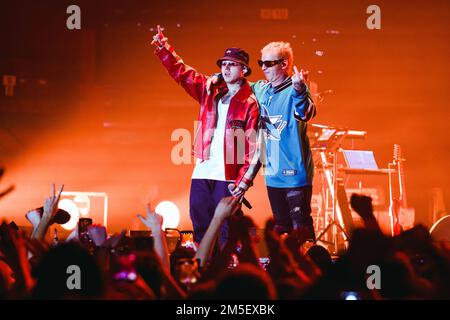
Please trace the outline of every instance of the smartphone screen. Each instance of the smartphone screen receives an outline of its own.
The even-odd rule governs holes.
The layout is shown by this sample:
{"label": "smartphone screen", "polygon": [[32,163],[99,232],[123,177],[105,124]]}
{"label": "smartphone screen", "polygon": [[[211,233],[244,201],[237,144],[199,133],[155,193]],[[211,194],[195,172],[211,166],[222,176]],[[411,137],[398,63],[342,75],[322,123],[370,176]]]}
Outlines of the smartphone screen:
{"label": "smartphone screen", "polygon": [[88,230],[87,229],[90,224],[91,226],[93,222],[91,218],[80,218],[78,224],[78,233],[79,239],[82,244],[88,244],[91,242],[88,234]]}
{"label": "smartphone screen", "polygon": [[83,233],[87,232],[87,228],[90,224],[91,226],[93,222],[91,218],[80,218],[79,220],[78,227],[79,235],[81,235]]}
{"label": "smartphone screen", "polygon": [[192,246],[192,245],[194,242],[193,235],[193,231],[182,231],[180,232],[181,236],[181,246],[188,247]]}

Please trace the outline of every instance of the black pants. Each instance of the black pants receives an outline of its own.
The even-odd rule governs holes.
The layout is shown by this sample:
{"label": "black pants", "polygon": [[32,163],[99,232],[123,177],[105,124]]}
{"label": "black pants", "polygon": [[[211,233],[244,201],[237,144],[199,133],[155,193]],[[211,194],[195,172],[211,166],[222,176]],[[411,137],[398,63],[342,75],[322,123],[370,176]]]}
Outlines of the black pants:
{"label": "black pants", "polygon": [[311,208],[312,186],[305,186],[307,187],[285,188],[279,188],[267,187],[269,199],[275,221],[275,229],[278,233],[291,232],[289,231],[301,229],[305,233],[305,239],[311,239],[315,241],[315,235],[312,217],[311,216]]}
{"label": "black pants", "polygon": [[[232,196],[227,186],[232,182],[203,179],[192,179],[190,193],[190,217],[193,225],[194,233],[194,241],[200,243],[214,215],[214,213],[218,203],[225,197]],[[221,227],[219,237],[219,243],[221,247],[225,244],[228,239],[228,221],[225,221]]]}

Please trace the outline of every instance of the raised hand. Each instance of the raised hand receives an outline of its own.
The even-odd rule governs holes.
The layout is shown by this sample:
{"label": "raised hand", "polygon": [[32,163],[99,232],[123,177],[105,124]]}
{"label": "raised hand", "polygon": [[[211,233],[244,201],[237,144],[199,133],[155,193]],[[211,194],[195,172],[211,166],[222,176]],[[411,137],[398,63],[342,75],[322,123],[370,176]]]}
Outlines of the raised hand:
{"label": "raised hand", "polygon": [[364,219],[370,218],[373,217],[372,197],[361,195],[356,194],[352,194],[350,202],[352,208]]}
{"label": "raised hand", "polygon": [[295,90],[300,91],[301,91],[302,87],[306,84],[309,73],[308,71],[304,71],[303,69],[300,69],[300,73],[298,70],[296,66],[294,66],[294,74],[292,77],[293,87],[294,85]]}
{"label": "raised hand", "polygon": [[36,209],[32,209],[28,211],[26,215],[25,215],[27,220],[32,224],[34,230],[39,224],[41,219],[41,215],[39,211]]}
{"label": "raised hand", "polygon": [[211,90],[213,86],[219,83],[219,77],[217,75],[213,75],[207,79],[206,85],[207,93],[210,94],[211,94],[212,90]]}
{"label": "raised hand", "polygon": [[40,240],[44,240],[47,231],[49,226],[53,220],[56,213],[58,209],[58,205],[62,191],[63,191],[64,185],[62,185],[57,193],[55,193],[55,186],[53,183],[50,197],[46,198],[44,202],[44,207],[42,216],[37,227],[33,230],[31,238],[39,239]]}
{"label": "raised hand", "polygon": [[166,238],[162,230],[163,221],[163,217],[152,210],[150,204],[147,204],[146,211],[146,217],[144,217],[138,213],[138,217],[144,225],[148,227],[151,231],[154,242],[154,249],[156,253],[161,260],[163,268],[166,272],[170,273],[170,266],[169,253]]}
{"label": "raised hand", "polygon": [[143,216],[139,214],[137,215],[141,222],[153,232],[161,231],[163,222],[163,217],[160,215],[152,211],[151,206],[150,204],[147,204],[146,211],[146,217],[143,217]]}
{"label": "raised hand", "polygon": [[51,193],[50,197],[46,198],[44,204],[44,210],[43,215],[41,220],[48,222],[52,221],[57,211],[57,208],[60,198],[62,192],[64,187],[64,184],[61,185],[59,190],[56,194],[55,191],[55,185],[53,182],[52,186]]}
{"label": "raised hand", "polygon": [[373,230],[381,233],[381,230],[375,217],[373,213],[372,201],[372,197],[362,195],[352,194],[350,202],[351,206],[362,218],[367,229]]}
{"label": "raised hand", "polygon": [[222,220],[230,216],[236,212],[240,207],[240,205],[239,198],[233,197],[224,197],[219,203],[216,208],[214,215],[215,218],[218,218]]}
{"label": "raised hand", "polygon": [[244,194],[246,190],[240,187],[235,185],[236,184],[231,183],[229,186],[230,193],[231,193],[233,197],[238,198],[242,197]]}
{"label": "raised hand", "polygon": [[150,43],[153,45],[155,45],[159,47],[163,47],[168,42],[168,38],[163,35],[160,25],[157,25],[157,35],[156,33],[153,37],[153,41]]}

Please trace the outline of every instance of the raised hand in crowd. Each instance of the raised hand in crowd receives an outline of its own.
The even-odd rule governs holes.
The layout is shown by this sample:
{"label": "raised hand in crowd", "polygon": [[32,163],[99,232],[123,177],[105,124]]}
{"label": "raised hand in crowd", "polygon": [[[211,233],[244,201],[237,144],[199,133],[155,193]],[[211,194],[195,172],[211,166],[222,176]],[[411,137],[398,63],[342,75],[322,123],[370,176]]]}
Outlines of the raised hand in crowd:
{"label": "raised hand in crowd", "polygon": [[372,198],[364,195],[352,194],[350,201],[351,207],[360,215],[364,222],[366,228],[370,230],[377,231],[381,233],[381,230],[375,217],[373,213]]}
{"label": "raised hand in crowd", "polygon": [[163,221],[163,217],[152,210],[150,204],[147,204],[146,211],[146,217],[139,214],[137,215],[140,220],[145,226],[151,230],[152,235],[154,243],[154,249],[161,261],[163,268],[166,272],[170,272],[170,267],[169,252],[167,243],[164,231],[162,229]]}
{"label": "raised hand in crowd", "polygon": [[195,258],[200,259],[200,264],[203,268],[210,257],[216,241],[218,236],[218,233],[222,224],[225,219],[229,217],[237,211],[240,207],[239,199],[234,197],[226,197],[221,200],[217,206],[212,220],[200,244],[196,254]]}
{"label": "raised hand in crowd", "polygon": [[49,226],[53,220],[58,208],[58,205],[62,191],[63,191],[64,185],[61,185],[58,192],[55,192],[55,184],[52,184],[51,195],[45,199],[44,206],[43,214],[36,229],[33,232],[31,237],[41,240],[44,240],[47,231]]}
{"label": "raised hand in crowd", "polygon": [[232,183],[229,185],[229,189],[233,197],[239,198],[243,197],[246,191],[248,190],[241,186],[236,186],[236,185]]}

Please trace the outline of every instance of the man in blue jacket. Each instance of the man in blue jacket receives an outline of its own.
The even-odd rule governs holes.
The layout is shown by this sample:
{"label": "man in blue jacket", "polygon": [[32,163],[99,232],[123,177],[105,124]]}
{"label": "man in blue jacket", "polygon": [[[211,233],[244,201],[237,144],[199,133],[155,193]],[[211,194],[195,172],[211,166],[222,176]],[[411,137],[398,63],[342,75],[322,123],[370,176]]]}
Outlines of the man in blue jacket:
{"label": "man in blue jacket", "polygon": [[[302,70],[298,71],[293,64],[293,52],[289,43],[283,42],[271,42],[261,50],[261,59],[258,63],[267,79],[250,84],[260,106],[261,127],[265,137],[261,160],[264,166],[265,181],[272,210],[276,225],[276,230],[280,233],[289,232],[293,230],[300,230],[305,239],[315,240],[315,235],[311,213],[312,182],[314,170],[314,166],[307,134],[307,122],[316,115],[316,108],[306,84],[307,73]],[[218,79],[210,79],[210,83],[216,83]]]}
{"label": "man in blue jacket", "polygon": [[305,238],[315,240],[315,236],[311,212],[312,183],[314,168],[307,132],[307,122],[316,115],[316,108],[311,98],[306,82],[307,73],[302,70],[298,71],[293,64],[293,52],[289,43],[281,42],[271,42],[261,50],[261,58],[258,62],[267,80],[254,83],[252,88],[260,105],[261,124],[266,138],[264,172],[269,199],[276,224],[276,230],[281,233],[290,231],[294,229],[301,229],[304,234]]}

